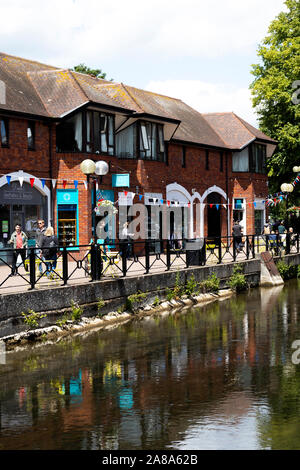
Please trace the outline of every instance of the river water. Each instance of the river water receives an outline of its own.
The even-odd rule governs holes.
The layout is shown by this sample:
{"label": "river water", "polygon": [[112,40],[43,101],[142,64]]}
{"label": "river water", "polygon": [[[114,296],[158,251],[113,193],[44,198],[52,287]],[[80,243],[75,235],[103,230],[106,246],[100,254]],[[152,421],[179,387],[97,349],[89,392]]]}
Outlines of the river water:
{"label": "river water", "polygon": [[252,290],[236,297],[182,312],[146,317],[104,330],[93,331],[51,344],[38,345],[17,351],[7,352],[0,365],[0,450],[22,449],[109,450],[143,450],[260,449],[300,449],[300,364],[294,341],[300,340],[300,282],[292,279],[283,287]]}

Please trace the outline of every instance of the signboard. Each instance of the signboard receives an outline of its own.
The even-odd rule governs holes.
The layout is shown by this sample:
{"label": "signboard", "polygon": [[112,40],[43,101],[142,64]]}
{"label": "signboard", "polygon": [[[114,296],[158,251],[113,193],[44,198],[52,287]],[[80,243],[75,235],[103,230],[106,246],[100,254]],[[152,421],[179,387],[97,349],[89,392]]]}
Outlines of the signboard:
{"label": "signboard", "polygon": [[9,229],[9,224],[8,220],[3,220],[2,223],[2,233],[8,233]]}
{"label": "signboard", "polygon": [[119,192],[118,195],[118,200],[119,206],[123,205],[132,205],[133,203],[133,198],[135,194],[136,193],[128,192],[126,196],[125,195],[124,193]]}
{"label": "signboard", "polygon": [[112,187],[129,187],[130,185],[130,175],[128,174],[112,174]]}

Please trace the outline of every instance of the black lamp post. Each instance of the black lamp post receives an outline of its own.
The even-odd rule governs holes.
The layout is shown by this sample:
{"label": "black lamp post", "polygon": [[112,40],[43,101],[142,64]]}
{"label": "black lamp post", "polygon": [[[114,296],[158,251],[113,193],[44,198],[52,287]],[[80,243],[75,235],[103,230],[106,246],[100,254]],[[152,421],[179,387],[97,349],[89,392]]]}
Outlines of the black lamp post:
{"label": "black lamp post", "polygon": [[86,159],[81,163],[80,168],[83,173],[87,176],[87,181],[88,187],[91,177],[93,181],[93,202],[94,206],[92,213],[92,232],[93,236],[96,236],[96,211],[95,213],[96,207],[96,183],[99,177],[100,183],[102,183],[102,177],[109,172],[109,166],[107,162],[103,161],[99,161],[95,162],[89,159]]}

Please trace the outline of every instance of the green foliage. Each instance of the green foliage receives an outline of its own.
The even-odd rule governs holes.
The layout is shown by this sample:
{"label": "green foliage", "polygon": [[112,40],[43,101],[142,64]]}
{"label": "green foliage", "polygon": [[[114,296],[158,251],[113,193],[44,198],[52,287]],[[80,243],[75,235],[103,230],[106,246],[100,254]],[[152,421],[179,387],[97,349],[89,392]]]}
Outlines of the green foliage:
{"label": "green foliage", "polygon": [[233,273],[228,282],[229,287],[237,292],[239,292],[247,289],[247,282],[245,278],[245,276],[242,272],[243,268],[239,265],[235,265],[233,269]]}
{"label": "green foliage", "polygon": [[56,321],[56,325],[60,327],[63,327],[67,322],[68,321],[70,320],[70,316],[66,314],[64,314],[61,318]]}
{"label": "green foliage", "polygon": [[[84,64],[85,63],[81,63],[80,65],[74,66],[73,71],[85,74],[87,74],[93,77],[102,79],[106,79],[106,73],[105,73],[100,69],[92,69]],[[112,79],[109,80],[112,81]]]}
{"label": "green foliage", "polygon": [[71,302],[71,320],[77,322],[75,321],[80,321],[80,320],[82,316],[83,312],[82,308],[77,304],[79,303],[75,303],[73,299]]}
{"label": "green foliage", "polygon": [[147,294],[140,291],[138,291],[138,292],[127,297],[126,302],[126,307],[129,311],[134,312],[137,308],[141,301],[146,298]]}
{"label": "green foliage", "polygon": [[101,298],[99,298],[97,304],[97,308],[98,314],[100,314],[103,307],[104,307],[105,303],[105,301]]}
{"label": "green foliage", "polygon": [[153,305],[156,307],[159,305],[160,301],[159,297],[157,295],[154,300]]}
{"label": "green foliage", "polygon": [[185,286],[184,293],[189,296],[193,296],[197,291],[198,284],[197,283],[195,280],[194,274],[192,274],[190,278],[187,281]]}
{"label": "green foliage", "polygon": [[283,280],[287,280],[293,278],[297,276],[299,272],[299,266],[291,266],[287,264],[282,260],[279,260],[276,265],[281,276]]}
{"label": "green foliage", "polygon": [[214,272],[212,275],[205,280],[201,282],[199,286],[201,291],[204,293],[211,292],[217,292],[219,289],[220,284],[220,280],[216,275]]}
{"label": "green foliage", "polygon": [[[279,192],[281,183],[293,180],[292,166],[299,164],[300,146],[300,85],[295,85],[295,81],[300,79],[300,0],[285,0],[287,11],[281,12],[271,24],[267,35],[257,51],[261,62],[252,66],[252,73],[255,78],[250,86],[253,97],[253,105],[258,113],[260,129],[279,143],[276,153],[269,159],[267,165],[270,183],[270,192]],[[296,196],[292,193],[289,200],[292,205]]]}
{"label": "green foliage", "polygon": [[40,314],[30,309],[29,308],[28,313],[22,312],[23,320],[26,325],[31,328],[35,328],[39,326],[39,320],[47,316],[45,315],[47,314]]}
{"label": "green foliage", "polygon": [[126,310],[126,304],[121,305],[119,308],[118,306],[117,313],[121,314],[122,313]]}

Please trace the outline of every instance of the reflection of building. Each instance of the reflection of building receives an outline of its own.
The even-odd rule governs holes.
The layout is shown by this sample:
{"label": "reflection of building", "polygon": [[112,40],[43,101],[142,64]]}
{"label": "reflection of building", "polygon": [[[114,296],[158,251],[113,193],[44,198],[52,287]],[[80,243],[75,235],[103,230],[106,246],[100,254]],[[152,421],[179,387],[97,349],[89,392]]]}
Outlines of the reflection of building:
{"label": "reflection of building", "polygon": [[[170,211],[176,207],[180,212],[188,237],[203,235],[211,237],[231,234],[232,216],[240,220],[245,233],[259,232],[265,219],[265,199],[267,195],[266,175],[264,170],[265,160],[274,150],[274,141],[232,113],[218,114],[201,114],[179,100],[81,74],[6,55],[0,53],[0,79],[6,88],[6,102],[1,104],[0,113],[1,140],[0,145],[0,242],[6,241],[7,229],[10,233],[18,220],[32,236],[33,221],[41,217],[54,226],[60,240],[68,245],[83,244],[90,242],[94,191],[87,191],[85,178],[80,169],[80,163],[88,157],[96,161],[104,159],[110,163],[110,171],[96,193],[97,200],[104,198],[127,208],[139,201],[152,210],[154,206],[165,205]],[[161,216],[154,220],[152,215],[149,219],[155,233],[160,236],[162,223]],[[115,237],[116,225],[108,228]],[[171,230],[177,230],[173,221]]]}

